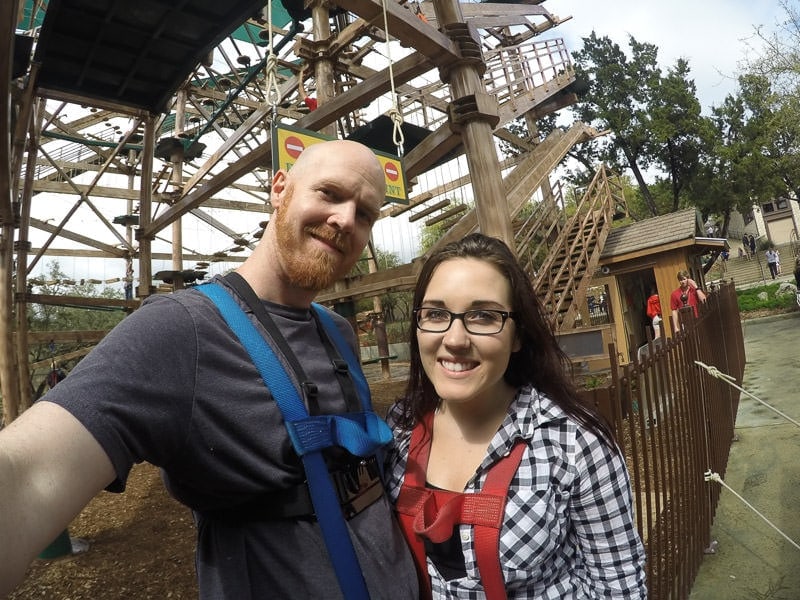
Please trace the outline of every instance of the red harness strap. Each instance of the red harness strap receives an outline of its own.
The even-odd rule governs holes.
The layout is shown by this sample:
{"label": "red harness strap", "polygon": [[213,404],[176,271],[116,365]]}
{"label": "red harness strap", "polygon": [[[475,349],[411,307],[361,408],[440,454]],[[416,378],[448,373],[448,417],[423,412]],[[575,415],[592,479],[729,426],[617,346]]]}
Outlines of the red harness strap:
{"label": "red harness strap", "polygon": [[509,454],[493,465],[489,471],[483,489],[477,493],[460,493],[425,488],[426,474],[431,444],[432,418],[430,414],[424,424],[418,423],[412,432],[405,476],[396,505],[400,523],[415,559],[421,584],[421,591],[430,599],[431,593],[423,536],[434,543],[441,543],[450,538],[455,524],[469,524],[475,527],[475,550],[478,569],[488,600],[503,600],[507,598],[499,558],[499,541],[508,490],[512,479],[518,468],[524,448],[524,443],[517,443]]}

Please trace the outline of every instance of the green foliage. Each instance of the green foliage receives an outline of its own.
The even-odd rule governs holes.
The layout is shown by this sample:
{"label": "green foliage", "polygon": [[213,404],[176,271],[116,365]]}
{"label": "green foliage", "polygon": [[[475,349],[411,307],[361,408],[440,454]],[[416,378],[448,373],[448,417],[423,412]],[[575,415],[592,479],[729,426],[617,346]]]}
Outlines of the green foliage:
{"label": "green foliage", "polygon": [[446,224],[443,221],[429,226],[422,227],[420,230],[420,244],[422,253],[425,253],[429,250],[443,237],[447,230]]}
{"label": "green foliage", "polygon": [[[732,210],[748,214],[754,200],[769,200],[781,195],[800,196],[800,100],[797,93],[776,95],[767,76],[750,73],[739,78],[740,92],[727,97],[722,106],[713,108],[711,117],[703,117],[688,62],[679,58],[663,75],[657,63],[658,48],[630,37],[626,52],[607,37],[600,37],[594,33],[584,40],[583,50],[575,53],[576,75],[590,83],[589,91],[575,109],[575,116],[601,130],[611,130],[610,135],[580,147],[585,157],[604,161],[617,170],[630,169],[639,191],[629,199],[630,212],[636,219],[671,212],[689,206],[697,206],[704,216],[720,216],[724,235]],[[653,168],[659,173],[654,182],[646,182],[642,172]],[[791,64],[800,65],[800,54],[784,44],[783,51],[798,60]],[[800,40],[800,20],[795,20],[794,40]]]}
{"label": "green foliage", "polygon": [[[381,309],[387,323],[405,318],[410,314],[411,293],[407,292],[390,292],[380,296]],[[400,259],[397,254],[384,251],[376,247],[376,263],[379,271],[396,267],[400,265]],[[350,276],[365,274],[369,272],[368,257],[366,249],[360,260],[351,271]],[[374,302],[372,298],[363,298],[356,303],[356,312],[374,312]]]}
{"label": "green foliage", "polygon": [[[95,330],[106,331],[111,329],[126,316],[122,310],[106,310],[42,304],[28,304],[28,326],[31,331],[88,331]],[[32,291],[37,294],[121,299],[124,293],[107,287],[99,290],[95,284],[83,282],[71,283],[61,269],[57,260],[47,265],[47,274],[44,278],[46,282],[39,285],[34,285]],[[68,343],[43,342],[29,345],[29,362],[34,363],[73,353],[89,347],[93,344],[76,342]],[[45,391],[45,371],[31,372],[30,384],[34,400],[38,399]],[[73,358],[58,361],[58,366],[68,371],[80,360],[83,354],[77,354]]]}
{"label": "green foliage", "polygon": [[600,388],[608,385],[609,375],[604,373],[600,373],[598,374],[591,374],[584,377],[582,382],[580,382],[582,388],[589,390]]}
{"label": "green foliage", "polygon": [[600,138],[593,144],[585,144],[583,151],[590,154],[592,162],[604,161],[616,170],[631,169],[642,191],[642,195],[650,215],[657,214],[641,171],[649,166],[653,159],[650,153],[652,133],[649,129],[649,106],[652,94],[657,90],[660,79],[660,71],[657,65],[657,47],[651,44],[641,43],[631,36],[629,40],[630,56],[608,37],[600,37],[594,32],[583,40],[583,48],[574,54],[577,78],[589,82],[589,91],[575,108],[576,117],[600,130],[611,130],[611,135]]}
{"label": "green foliage", "polygon": [[[789,294],[782,296],[775,296],[780,284],[775,283],[751,288],[737,291],[737,297],[739,309],[742,313],[766,309],[793,309],[796,305],[796,299],[793,294]],[[766,292],[768,296],[767,300],[762,300],[758,297],[762,292]]]}
{"label": "green foliage", "polygon": [[[28,311],[28,319],[29,329],[33,331],[66,330],[110,330],[125,317],[125,313],[120,310],[106,310],[39,304],[30,304]],[[122,299],[124,293],[107,287],[99,290],[96,284],[82,282],[71,284],[61,269],[58,261],[49,262],[45,283],[33,287],[33,293],[47,295],[109,298]]]}

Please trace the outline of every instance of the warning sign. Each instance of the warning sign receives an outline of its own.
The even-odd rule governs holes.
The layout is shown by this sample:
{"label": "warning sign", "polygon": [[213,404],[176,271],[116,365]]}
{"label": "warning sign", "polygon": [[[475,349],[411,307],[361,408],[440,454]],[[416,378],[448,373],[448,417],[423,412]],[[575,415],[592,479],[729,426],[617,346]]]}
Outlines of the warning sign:
{"label": "warning sign", "polygon": [[383,167],[387,187],[386,196],[387,202],[393,202],[403,204],[408,204],[407,191],[404,174],[402,168],[402,164],[399,158],[395,156],[377,151],[374,151]]}
{"label": "warning sign", "polygon": [[294,159],[297,159],[302,151],[306,148],[301,139],[295,136],[289,136],[286,140],[285,145],[285,149],[288,155]]}
{"label": "warning sign", "polygon": [[[272,134],[272,160],[273,172],[282,169],[289,170],[304,149],[316,143],[336,139],[313,131],[296,128],[282,124],[273,127]],[[386,195],[386,202],[408,204],[407,189],[401,160],[396,156],[386,153],[373,150],[383,167],[387,190]]]}
{"label": "warning sign", "polygon": [[288,127],[284,125],[273,127],[272,140],[272,154],[273,170],[290,169],[301,153],[308,147],[313,144],[333,139],[327,136],[311,131]]}

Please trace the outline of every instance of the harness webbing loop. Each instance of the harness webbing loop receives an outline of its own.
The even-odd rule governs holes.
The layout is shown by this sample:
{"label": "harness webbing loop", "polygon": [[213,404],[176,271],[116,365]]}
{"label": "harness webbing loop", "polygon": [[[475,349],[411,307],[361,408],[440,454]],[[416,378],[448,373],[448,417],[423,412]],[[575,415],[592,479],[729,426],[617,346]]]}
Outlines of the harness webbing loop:
{"label": "harness webbing loop", "polygon": [[[230,294],[221,286],[214,282],[197,287],[215,303],[226,322],[247,351],[282,413],[295,449],[302,459],[315,512],[340,587],[346,600],[369,600],[369,595],[335,490],[321,450],[333,444],[342,445],[354,454],[362,456],[370,454],[391,439],[391,431],[369,408],[369,396],[360,395],[364,412],[358,415],[325,415],[321,417],[310,417],[296,388],[277,356]],[[321,319],[326,332],[340,350],[349,350],[344,342],[338,339],[342,336],[328,314]],[[364,376],[360,369],[350,366],[357,381]],[[354,353],[348,351],[342,354],[349,361]],[[317,314],[325,312],[315,308]]]}
{"label": "harness webbing loop", "polygon": [[427,597],[431,597],[431,586],[427,568],[427,561],[423,537],[434,543],[444,542],[453,535],[454,526],[458,524],[469,524],[474,526],[476,560],[482,583],[488,600],[503,600],[507,598],[504,579],[499,560],[499,542],[508,490],[526,445],[521,441],[517,442],[510,453],[492,466],[481,491],[476,493],[463,493],[425,488],[427,466],[431,445],[432,415],[423,423],[418,423],[412,431],[405,477],[396,505],[400,523],[408,540],[417,565],[422,590],[427,592]]}

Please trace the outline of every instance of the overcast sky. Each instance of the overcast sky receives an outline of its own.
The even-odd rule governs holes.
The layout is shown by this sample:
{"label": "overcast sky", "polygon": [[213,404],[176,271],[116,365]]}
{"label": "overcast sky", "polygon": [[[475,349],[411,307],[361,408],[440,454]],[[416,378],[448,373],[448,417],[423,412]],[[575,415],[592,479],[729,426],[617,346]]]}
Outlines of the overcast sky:
{"label": "overcast sky", "polygon": [[598,36],[608,36],[628,53],[628,35],[633,36],[637,41],[655,44],[659,49],[659,61],[664,71],[680,57],[688,59],[704,113],[708,114],[710,105],[719,106],[726,95],[736,91],[737,66],[748,51],[746,45],[758,44],[754,37],[755,27],[762,26],[771,32],[785,13],[777,0],[673,0],[668,2],[649,0],[614,0],[603,2],[595,0],[546,0],[543,7],[562,19],[572,15],[571,20],[560,25],[551,32],[554,37],[562,37],[571,51],[579,50],[582,46],[581,38],[589,36],[593,29]]}

